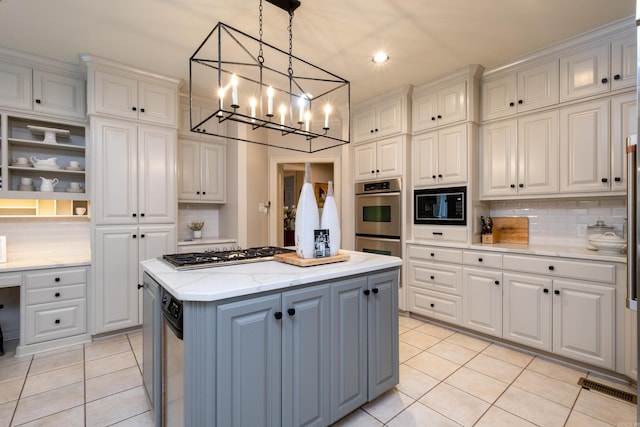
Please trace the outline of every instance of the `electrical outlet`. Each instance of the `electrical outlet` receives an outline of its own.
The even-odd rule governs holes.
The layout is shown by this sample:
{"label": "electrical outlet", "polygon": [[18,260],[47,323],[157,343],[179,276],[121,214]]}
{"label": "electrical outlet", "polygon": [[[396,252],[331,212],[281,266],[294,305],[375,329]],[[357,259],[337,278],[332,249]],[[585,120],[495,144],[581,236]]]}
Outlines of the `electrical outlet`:
{"label": "electrical outlet", "polygon": [[585,224],[577,224],[577,236],[580,237],[585,237],[586,235],[587,225]]}

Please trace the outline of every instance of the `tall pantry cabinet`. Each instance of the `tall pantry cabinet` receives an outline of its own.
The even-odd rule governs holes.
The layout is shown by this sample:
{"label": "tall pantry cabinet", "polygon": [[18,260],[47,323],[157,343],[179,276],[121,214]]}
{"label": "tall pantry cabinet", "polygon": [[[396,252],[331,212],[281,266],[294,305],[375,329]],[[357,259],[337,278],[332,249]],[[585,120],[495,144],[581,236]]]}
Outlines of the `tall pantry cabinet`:
{"label": "tall pantry cabinet", "polygon": [[87,68],[88,96],[88,109],[94,152],[92,169],[94,186],[93,247],[94,282],[95,286],[94,333],[97,334],[140,325],[142,318],[142,273],[139,266],[140,261],[176,251],[176,197],[177,81],[126,67],[94,56],[83,56]]}

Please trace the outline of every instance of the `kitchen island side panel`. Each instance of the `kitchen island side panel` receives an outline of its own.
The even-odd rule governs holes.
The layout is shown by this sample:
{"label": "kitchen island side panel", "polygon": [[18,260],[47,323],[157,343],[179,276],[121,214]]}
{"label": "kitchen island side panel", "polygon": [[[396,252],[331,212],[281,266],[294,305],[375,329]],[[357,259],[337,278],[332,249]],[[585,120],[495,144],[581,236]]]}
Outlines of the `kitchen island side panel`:
{"label": "kitchen island side panel", "polygon": [[212,420],[216,420],[216,366],[217,362],[216,339],[216,304],[194,301],[184,301],[184,340],[185,344],[184,351],[184,374],[185,384],[190,385],[184,390],[185,426],[207,426],[212,425]]}

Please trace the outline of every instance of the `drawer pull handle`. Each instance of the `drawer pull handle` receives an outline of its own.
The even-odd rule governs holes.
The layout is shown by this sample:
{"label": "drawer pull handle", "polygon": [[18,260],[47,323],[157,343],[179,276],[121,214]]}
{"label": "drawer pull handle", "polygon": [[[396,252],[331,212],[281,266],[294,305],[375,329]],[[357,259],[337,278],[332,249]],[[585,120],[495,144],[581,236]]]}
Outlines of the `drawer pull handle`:
{"label": "drawer pull handle", "polygon": [[54,323],[56,324],[60,324],[60,319],[56,319]]}
{"label": "drawer pull handle", "polygon": [[61,296],[60,292],[57,292],[53,295],[57,298]]}
{"label": "drawer pull handle", "polygon": [[53,280],[56,282],[60,282],[60,277],[57,277]]}
{"label": "drawer pull handle", "polygon": [[553,265],[552,265],[547,268],[551,271],[555,271],[553,270],[555,269]]}
{"label": "drawer pull handle", "polygon": [[443,234],[443,232],[432,232],[432,234],[438,236],[442,236]]}

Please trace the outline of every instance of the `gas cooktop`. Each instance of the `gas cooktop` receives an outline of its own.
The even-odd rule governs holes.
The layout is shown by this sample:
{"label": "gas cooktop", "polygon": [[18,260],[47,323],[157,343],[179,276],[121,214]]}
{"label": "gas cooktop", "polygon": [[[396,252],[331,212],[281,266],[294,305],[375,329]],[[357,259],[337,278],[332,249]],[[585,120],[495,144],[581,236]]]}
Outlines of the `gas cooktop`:
{"label": "gas cooktop", "polygon": [[237,264],[272,260],[276,254],[281,254],[295,252],[295,250],[278,247],[268,246],[263,247],[254,247],[254,248],[199,252],[185,253],[163,255],[162,259],[171,265],[177,270],[184,270],[222,266]]}

